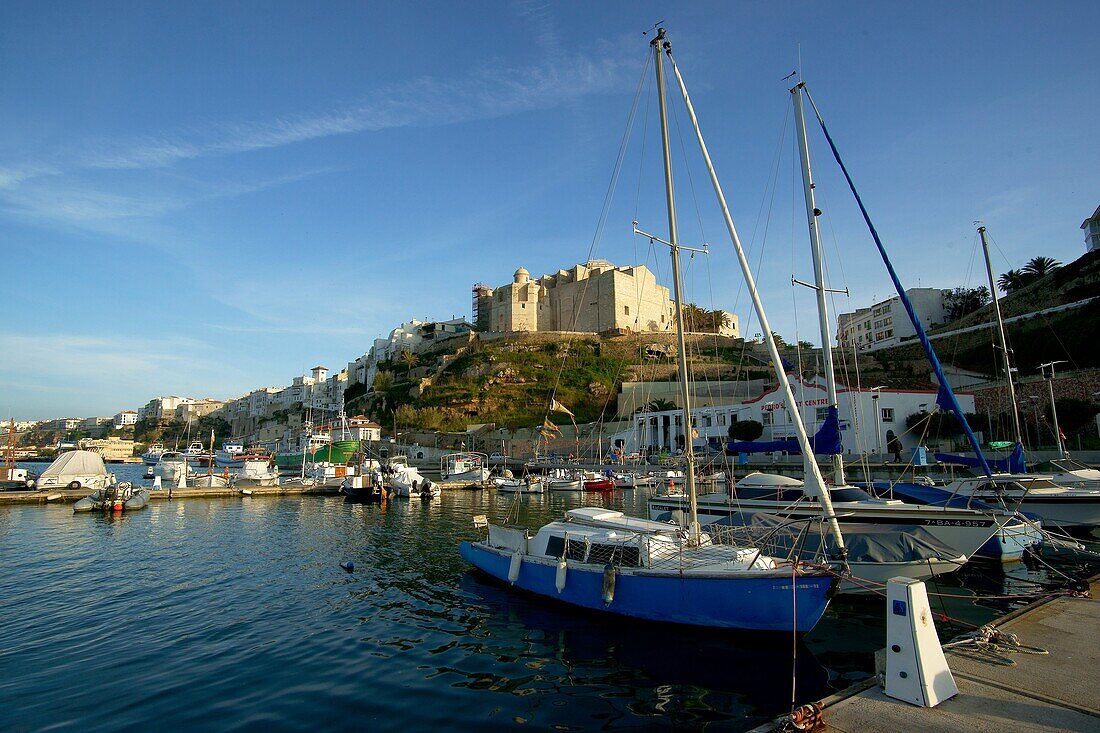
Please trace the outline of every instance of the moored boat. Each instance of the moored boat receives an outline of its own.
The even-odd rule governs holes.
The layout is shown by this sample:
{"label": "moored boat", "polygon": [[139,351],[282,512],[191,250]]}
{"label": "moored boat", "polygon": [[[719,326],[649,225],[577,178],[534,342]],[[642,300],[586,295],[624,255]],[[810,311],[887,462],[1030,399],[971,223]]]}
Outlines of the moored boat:
{"label": "moored boat", "polygon": [[389,478],[389,484],[393,495],[400,498],[421,499],[431,499],[441,495],[441,488],[422,476],[416,468],[407,464],[397,469],[395,473]]}
{"label": "moored boat", "polygon": [[189,477],[193,473],[184,454],[178,451],[164,451],[154,469],[154,477],[161,479],[164,484],[178,485],[182,477]]}
{"label": "moored boat", "polygon": [[564,518],[541,527],[532,538],[524,531],[490,524],[485,540],[461,543],[461,556],[484,573],[524,590],[577,606],[635,618],[717,628],[804,633],[811,630],[824,613],[838,580],[831,573],[765,556],[756,549],[711,543],[705,539],[698,545],[688,541],[685,533],[666,523],[628,517],[621,512],[589,507],[567,511]]}
{"label": "moored boat", "polygon": [[95,489],[105,488],[115,482],[114,475],[108,472],[100,454],[92,451],[75,450],[61,453],[37,479],[36,486],[39,490],[58,488],[78,489],[82,488]]}
{"label": "moored boat", "polygon": [[151,494],[147,488],[134,487],[130,482],[123,482],[97,490],[90,495],[77,501],[74,505],[74,513],[92,511],[134,511],[145,508]]}
{"label": "moored boat", "polygon": [[473,452],[459,452],[445,455],[441,457],[440,466],[440,478],[445,481],[462,481],[481,482],[489,479],[490,472],[488,466],[488,459],[485,454]]}
{"label": "moored boat", "polygon": [[493,481],[498,491],[505,493],[541,494],[545,492],[545,482],[539,477],[531,474],[521,477],[504,476],[494,478]]}
{"label": "moored boat", "polygon": [[155,466],[160,459],[160,457],[166,450],[162,443],[158,442],[153,442],[141,456],[143,463],[149,466]]}

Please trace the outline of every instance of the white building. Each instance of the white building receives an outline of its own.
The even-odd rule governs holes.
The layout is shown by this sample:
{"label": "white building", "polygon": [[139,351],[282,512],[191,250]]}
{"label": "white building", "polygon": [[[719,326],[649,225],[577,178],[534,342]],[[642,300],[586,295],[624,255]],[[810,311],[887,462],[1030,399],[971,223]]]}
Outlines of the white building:
{"label": "white building", "polygon": [[1087,219],[1082,223],[1080,228],[1085,231],[1085,244],[1087,252],[1100,251],[1100,207],[1099,205],[1090,218]]}
{"label": "white building", "polygon": [[414,354],[419,354],[443,340],[462,336],[470,332],[474,327],[463,318],[456,318],[446,321],[424,321],[413,318],[390,331],[389,337],[376,339],[368,352],[347,365],[347,385],[359,384],[372,385],[380,363],[398,358],[402,352],[407,351]]}
{"label": "white building", "polygon": [[[934,411],[937,392],[933,390],[867,389],[859,390],[838,386],[838,404],[842,441],[846,454],[884,453],[891,438],[897,437],[906,451],[916,446],[918,437],[907,432],[906,420],[910,414]],[[793,419],[779,393],[778,385],[738,404],[695,408],[692,412],[696,436],[694,446],[721,448],[729,441],[728,432],[731,422],[753,420],[764,425],[760,441],[794,439]],[[643,450],[676,452],[683,444],[682,410],[634,414],[632,428],[612,436],[612,445],[620,445],[627,454]],[[796,399],[796,406],[810,435],[819,429],[827,416],[828,400],[826,386],[823,377],[803,382],[792,375],[791,383]],[[975,402],[973,394],[955,393],[964,412],[975,412]]]}
{"label": "white building", "polygon": [[[855,348],[861,351],[870,351],[895,346],[906,340],[915,337],[916,333],[898,295],[865,308],[849,313],[843,313],[838,316],[836,339],[839,347],[845,349]],[[949,290],[932,288],[914,288],[905,291],[926,331],[933,326],[949,322],[949,317],[945,302]]]}
{"label": "white building", "polygon": [[143,407],[139,411],[139,420],[155,421],[170,420],[174,418],[177,407],[182,403],[185,398],[174,396],[160,396],[152,399]]}
{"label": "white building", "polygon": [[115,415],[113,419],[113,429],[119,429],[135,425],[138,419],[138,415],[137,411],[131,410],[125,410]]}

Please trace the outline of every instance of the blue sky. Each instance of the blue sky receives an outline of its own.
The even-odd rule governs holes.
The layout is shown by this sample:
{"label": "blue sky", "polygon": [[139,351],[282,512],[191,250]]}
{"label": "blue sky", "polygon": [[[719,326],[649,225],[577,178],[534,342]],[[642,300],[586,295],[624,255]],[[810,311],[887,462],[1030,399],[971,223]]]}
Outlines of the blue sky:
{"label": "blue sky", "polygon": [[[776,331],[817,342],[810,293],[792,291],[790,277],[810,278],[785,76],[799,63],[908,286],[981,284],[973,220],[984,219],[997,246],[998,272],[1042,253],[1068,262],[1084,252],[1079,224],[1100,202],[1096,77],[1100,52],[1087,31],[1100,17],[1095,3],[419,3],[65,3],[11,1],[0,6],[0,233],[3,243],[5,325],[0,329],[0,410],[21,419],[114,413],[164,393],[229,398],[261,385],[281,386],[319,362],[337,370],[404,319],[469,315],[472,283],[504,284],[521,264],[537,275],[586,260],[647,50],[641,31],[664,19],[743,239],[760,267],[760,283]],[[637,122],[596,255],[620,264],[647,263],[668,283],[667,255],[630,236],[633,217],[649,232],[665,229],[651,81],[647,78]],[[710,242],[713,254],[690,262],[685,277],[691,301],[738,312],[745,334],[755,333],[735,261],[686,128],[678,127],[689,157],[676,168],[683,242]],[[889,284],[818,134],[812,140],[832,286],[852,289],[834,305],[845,311],[889,295]]]}

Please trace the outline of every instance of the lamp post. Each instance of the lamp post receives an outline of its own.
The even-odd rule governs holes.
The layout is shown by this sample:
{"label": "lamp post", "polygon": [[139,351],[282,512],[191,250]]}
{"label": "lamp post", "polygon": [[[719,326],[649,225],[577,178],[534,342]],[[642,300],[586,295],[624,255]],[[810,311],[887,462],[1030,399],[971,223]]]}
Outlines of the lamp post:
{"label": "lamp post", "polygon": [[873,409],[875,420],[874,419],[875,431],[875,454],[881,455],[881,412],[879,408],[878,401],[881,391],[887,385],[881,385],[870,388]]}
{"label": "lamp post", "polygon": [[[1059,360],[1046,363],[1040,365],[1040,369],[1047,383],[1048,391],[1052,413],[1053,428],[1055,440],[1059,456],[1059,458],[1065,458],[1065,451],[1060,431],[1053,388],[1053,384],[1055,365],[1063,363],[1068,363],[1064,360]],[[1046,370],[1048,366],[1050,371],[1048,375]]]}

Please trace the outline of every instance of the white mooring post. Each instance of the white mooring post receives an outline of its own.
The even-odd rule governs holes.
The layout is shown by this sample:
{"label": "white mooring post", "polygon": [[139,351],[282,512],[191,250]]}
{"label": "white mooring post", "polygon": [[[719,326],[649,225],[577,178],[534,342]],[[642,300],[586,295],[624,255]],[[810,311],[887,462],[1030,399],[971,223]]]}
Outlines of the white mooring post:
{"label": "white mooring post", "polygon": [[889,580],[887,587],[887,637],[885,695],[919,706],[932,707],[956,695],[958,691],[938,638],[924,583],[903,576]]}

